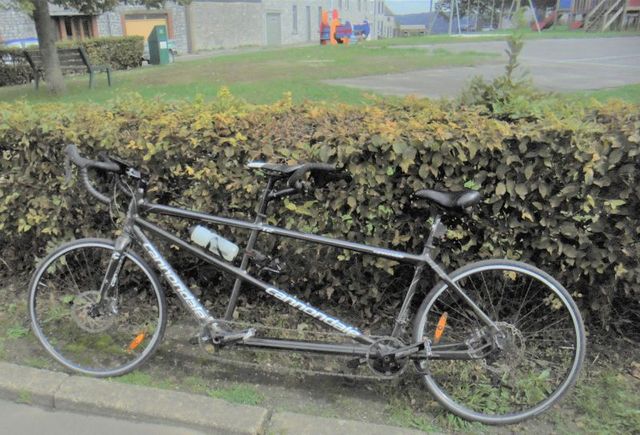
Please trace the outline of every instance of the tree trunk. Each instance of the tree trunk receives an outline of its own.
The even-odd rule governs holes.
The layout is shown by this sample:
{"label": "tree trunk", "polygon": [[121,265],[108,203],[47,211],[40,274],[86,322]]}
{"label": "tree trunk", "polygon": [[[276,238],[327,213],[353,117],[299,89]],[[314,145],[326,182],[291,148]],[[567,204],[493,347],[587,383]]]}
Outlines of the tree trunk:
{"label": "tree trunk", "polygon": [[47,0],[32,0],[34,7],[33,15],[39,44],[39,48],[42,58],[47,86],[50,92],[54,94],[62,94],[65,90],[65,86],[55,44],[55,32],[53,22],[50,16],[49,7]]}

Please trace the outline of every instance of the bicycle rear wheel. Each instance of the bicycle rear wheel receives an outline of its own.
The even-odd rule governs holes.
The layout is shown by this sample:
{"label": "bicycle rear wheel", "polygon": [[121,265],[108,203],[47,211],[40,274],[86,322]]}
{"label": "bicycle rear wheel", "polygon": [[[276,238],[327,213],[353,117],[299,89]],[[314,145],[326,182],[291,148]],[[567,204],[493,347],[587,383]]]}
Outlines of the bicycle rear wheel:
{"label": "bicycle rear wheel", "polygon": [[107,295],[107,303],[99,308],[100,287],[114,250],[114,241],[98,239],[81,239],[61,246],[44,259],[33,275],[29,289],[29,306],[33,331],[46,350],[59,362],[71,370],[97,377],[117,376],[129,372],[144,362],[154,351],[162,338],[166,323],[166,306],[165,297],[157,278],[144,261],[132,252],[127,252],[119,274],[115,293]]}
{"label": "bicycle rear wheel", "polygon": [[472,359],[431,359],[420,363],[427,388],[443,406],[462,418],[489,424],[504,424],[515,423],[543,412],[562,397],[575,382],[585,356],[585,336],[583,323],[579,311],[567,291],[554,279],[539,269],[521,262],[506,260],[489,260],[470,264],[452,273],[451,277],[499,328],[503,335],[498,345],[485,325],[448,283],[439,282],[425,298],[416,316],[414,324],[414,338],[419,341],[427,339],[432,341],[433,349],[474,351]]}

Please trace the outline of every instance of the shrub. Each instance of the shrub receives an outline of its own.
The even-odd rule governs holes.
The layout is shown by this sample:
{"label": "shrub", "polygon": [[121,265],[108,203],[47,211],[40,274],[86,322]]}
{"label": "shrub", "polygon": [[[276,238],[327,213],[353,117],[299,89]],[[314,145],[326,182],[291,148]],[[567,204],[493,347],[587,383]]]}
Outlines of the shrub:
{"label": "shrub", "polygon": [[[293,107],[288,100],[265,107],[245,107],[226,94],[213,103],[167,103],[134,97],[118,100],[109,106],[81,105],[73,108],[61,105],[0,104],[0,149],[2,153],[0,188],[0,241],[4,258],[17,270],[30,267],[59,241],[113,231],[108,212],[77,185],[69,188],[63,182],[63,145],[77,142],[83,154],[94,157],[100,148],[140,163],[152,174],[150,195],[160,202],[241,218],[250,217],[264,181],[243,166],[248,160],[261,159],[273,161],[330,161],[344,166],[353,175],[352,183],[341,182],[316,191],[308,198],[290,198],[272,206],[271,224],[419,253],[428,230],[428,210],[412,207],[410,193],[425,187],[457,189],[464,185],[479,189],[486,199],[465,221],[451,221],[448,240],[440,245],[439,260],[451,270],[470,260],[492,257],[509,257],[532,262],[560,279],[586,311],[608,320],[615,297],[627,297],[637,302],[640,295],[639,238],[640,182],[638,172],[640,108],[618,102],[587,107],[570,117],[548,113],[544,120],[523,119],[513,122],[495,119],[478,109],[445,110],[441,103],[408,99],[398,103],[378,103],[367,107],[302,105]],[[319,304],[330,300],[330,306],[351,307],[369,320],[396,310],[411,270],[394,262],[282,239],[275,241],[261,235],[259,250],[306,265],[305,274],[289,274],[286,286]],[[213,288],[209,282],[207,298],[215,299],[228,294],[228,287]],[[242,245],[247,233],[219,228]],[[187,223],[172,227],[185,236]]]}
{"label": "shrub", "polygon": [[0,86],[5,86],[29,83],[32,77],[32,72],[31,68],[22,54],[21,49],[11,48],[0,48]]}
{"label": "shrub", "polygon": [[122,37],[101,37],[88,39],[77,41],[64,41],[57,43],[57,47],[71,47],[84,46],[92,64],[103,65],[108,64],[115,70],[124,70],[142,66],[141,65],[144,48],[144,38],[140,36],[124,36]]}
{"label": "shrub", "polygon": [[[124,37],[102,37],[77,41],[61,41],[57,43],[57,47],[64,48],[76,47],[80,45],[84,47],[92,64],[99,65],[109,64],[114,70],[124,70],[141,66],[144,47],[144,38],[140,36],[126,36]],[[6,86],[29,83],[33,76],[32,70],[22,53],[23,49],[9,48],[1,48],[0,53],[0,86]]]}

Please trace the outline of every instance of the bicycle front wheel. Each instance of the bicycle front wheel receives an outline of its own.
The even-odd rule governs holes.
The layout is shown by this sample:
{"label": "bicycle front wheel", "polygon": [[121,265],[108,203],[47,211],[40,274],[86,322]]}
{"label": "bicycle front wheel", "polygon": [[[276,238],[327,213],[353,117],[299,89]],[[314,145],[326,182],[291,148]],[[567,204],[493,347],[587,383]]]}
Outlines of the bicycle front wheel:
{"label": "bicycle front wheel", "polygon": [[157,278],[144,261],[132,252],[125,252],[115,291],[107,294],[105,304],[99,304],[101,284],[114,250],[114,241],[99,239],[82,239],[61,246],[42,261],[33,275],[29,289],[29,306],[33,331],[46,350],[59,362],[71,370],[97,377],[117,376],[129,372],[144,362],[154,351],[162,338],[166,323],[166,308],[165,297]]}
{"label": "bicycle front wheel", "polygon": [[461,351],[441,355],[440,359],[431,359],[420,363],[427,388],[442,405],[460,417],[489,424],[506,424],[515,423],[543,412],[560,399],[575,382],[585,355],[585,336],[583,323],[577,307],[567,291],[555,280],[543,271],[524,263],[507,260],[488,260],[470,264],[452,273],[451,278],[498,327],[501,334],[492,334],[457,291],[445,282],[438,283],[425,298],[415,318],[414,337],[417,341],[431,340],[434,351]]}

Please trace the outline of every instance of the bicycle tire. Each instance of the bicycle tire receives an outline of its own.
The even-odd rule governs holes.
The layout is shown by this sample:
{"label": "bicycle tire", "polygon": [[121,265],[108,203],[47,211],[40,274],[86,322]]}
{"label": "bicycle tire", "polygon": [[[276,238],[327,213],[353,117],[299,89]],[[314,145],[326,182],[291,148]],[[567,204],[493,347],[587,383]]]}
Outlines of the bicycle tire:
{"label": "bicycle tire", "polygon": [[[453,282],[461,286],[487,314],[505,330],[511,344],[501,351],[493,351],[485,358],[462,361],[458,360],[429,360],[417,363],[427,388],[439,403],[454,414],[467,420],[497,425],[516,423],[542,413],[563,397],[576,381],[585,357],[586,343],[583,321],[575,303],[565,288],[545,272],[525,263],[508,260],[486,260],[469,264],[455,271],[450,275]],[[458,295],[449,291],[449,284],[441,281],[432,288],[423,301],[414,319],[414,340],[421,341],[437,337],[435,330],[442,326],[440,338],[447,345],[447,336],[451,335],[451,343],[459,342],[480,324],[471,310],[464,310]],[[502,276],[505,281],[513,281],[509,293],[521,295],[524,291],[522,303],[514,314],[514,306],[502,303],[507,285],[503,285],[498,306],[494,305],[498,296],[473,283],[481,277],[487,290],[494,284],[487,284],[487,275]],[[566,353],[566,373],[560,367],[557,373],[545,358],[556,358]],[[566,343],[556,337],[550,341],[546,335],[555,331],[566,331],[573,336]],[[534,303],[533,299],[539,292],[530,292],[534,282],[551,293]],[[514,409],[518,400],[526,403],[517,405],[520,409],[502,411],[507,401],[514,401]],[[528,351],[540,352],[539,358],[531,361],[523,360]],[[547,368],[538,373],[533,367],[547,362]],[[535,307],[524,316],[522,306]],[[540,330],[531,331],[522,329],[528,324]],[[487,294],[489,304],[482,300],[479,294]],[[525,293],[526,277],[531,280]],[[551,384],[555,378],[558,383],[554,388]]]}
{"label": "bicycle tire", "polygon": [[[157,277],[147,263],[135,253],[129,250],[124,253],[125,258],[118,282],[117,314],[94,314],[90,311],[99,295],[99,286],[108,262],[115,248],[112,240],[90,238],[76,240],[62,245],[48,255],[36,268],[29,285],[29,312],[34,333],[47,352],[56,360],[70,370],[94,377],[122,376],[140,366],[155,352],[164,334],[167,319],[165,295]],[[100,362],[104,366],[97,367]]]}

